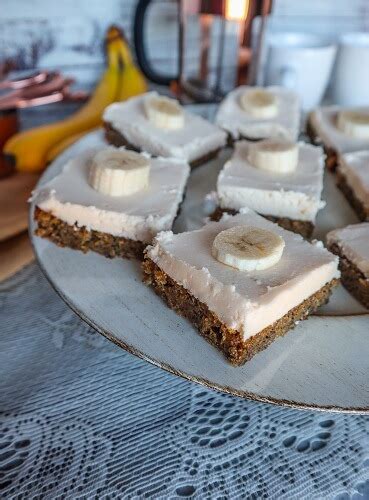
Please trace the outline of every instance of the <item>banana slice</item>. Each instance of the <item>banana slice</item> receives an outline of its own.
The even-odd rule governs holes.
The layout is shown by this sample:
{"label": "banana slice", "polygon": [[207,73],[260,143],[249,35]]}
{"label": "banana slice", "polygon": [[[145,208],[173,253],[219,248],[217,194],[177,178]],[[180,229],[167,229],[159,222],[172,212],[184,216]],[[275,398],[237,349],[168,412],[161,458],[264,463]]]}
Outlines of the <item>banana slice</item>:
{"label": "banana slice", "polygon": [[266,139],[254,143],[249,146],[248,159],[251,164],[256,167],[268,171],[282,173],[286,173],[294,171],[298,163],[298,159],[299,151],[298,144],[282,139]]}
{"label": "banana slice", "polygon": [[338,113],[337,124],[338,128],[344,133],[349,136],[355,138],[369,138],[369,112],[358,111],[352,110],[346,110]]}
{"label": "banana slice", "polygon": [[266,119],[275,117],[278,112],[278,103],[277,98],[274,94],[269,91],[258,88],[245,91],[240,97],[240,104],[242,109],[247,112],[252,116],[256,118]]}
{"label": "banana slice", "polygon": [[96,190],[106,195],[113,196],[124,196],[131,195],[148,187],[149,183],[149,178],[150,164],[149,159],[137,153],[128,150],[108,148],[97,153],[93,159],[89,174],[89,184]]}
{"label": "banana slice", "polygon": [[148,119],[156,126],[163,129],[174,130],[182,128],[184,125],[184,113],[182,108],[176,100],[161,96],[158,96],[145,100],[145,109]]}
{"label": "banana slice", "polygon": [[263,270],[275,265],[281,258],[285,244],[283,238],[276,234],[270,231],[256,227],[248,226],[236,226],[219,233],[214,239],[212,249],[212,254],[219,262],[243,271],[248,271]]}

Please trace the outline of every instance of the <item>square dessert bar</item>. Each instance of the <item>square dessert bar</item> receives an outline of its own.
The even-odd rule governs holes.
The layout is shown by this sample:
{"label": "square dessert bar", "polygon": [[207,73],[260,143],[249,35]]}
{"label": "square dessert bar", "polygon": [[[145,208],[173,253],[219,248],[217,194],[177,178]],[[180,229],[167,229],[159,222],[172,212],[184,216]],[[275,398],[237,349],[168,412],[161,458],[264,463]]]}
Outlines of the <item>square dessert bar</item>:
{"label": "square dessert bar", "polygon": [[369,221],[369,149],[367,150],[339,155],[337,171],[337,184],[355,211],[360,220],[365,221]]}
{"label": "square dessert bar", "polygon": [[144,151],[156,156],[179,158],[190,163],[191,167],[195,167],[215,157],[226,144],[227,136],[221,129],[203,118],[182,108],[184,119],[183,126],[173,129],[165,129],[152,122],[147,114],[146,106],[148,101],[159,96],[156,92],[149,92],[122,102],[112,104],[106,108],[103,118],[106,138],[109,143],[115,146],[123,146],[138,151]]}
{"label": "square dessert bar", "polygon": [[37,223],[36,235],[49,239],[58,245],[80,250],[84,252],[91,250],[110,258],[117,257],[134,257],[142,259],[145,247],[159,231],[171,229],[182,199],[190,170],[189,166],[185,161],[171,158],[151,158],[147,155],[142,155],[149,159],[150,170],[148,186],[140,191],[124,196],[113,196],[100,192],[92,187],[89,182],[89,175],[93,159],[100,150],[91,149],[70,160],[59,175],[33,193],[35,204],[34,218]]}
{"label": "square dessert bar", "polygon": [[218,207],[212,217],[214,221],[220,218],[223,212],[236,213],[243,207],[247,207],[277,223],[286,229],[300,234],[306,238],[310,237],[313,231],[318,210],[326,205],[321,199],[323,185],[324,163],[324,156],[321,148],[300,142],[298,146],[298,156],[297,165],[294,171],[285,173],[266,170],[256,167],[250,163],[249,154],[249,149],[256,146],[248,141],[236,142],[234,155],[224,166],[219,175],[217,183],[217,199]]}
{"label": "square dessert bar", "polygon": [[[247,209],[234,216],[224,215],[219,222],[210,222],[200,229],[175,235],[171,232],[161,232],[146,250],[143,265],[144,281],[153,287],[156,293],[164,299],[168,306],[189,320],[209,342],[221,350],[232,364],[239,365],[267,347],[272,341],[288,332],[300,320],[304,319],[321,305],[327,302],[332,289],[339,277],[338,258],[326,250],[321,243],[311,244],[298,235],[284,229]],[[249,227],[265,230],[283,238],[285,245],[280,260],[267,269],[250,271],[237,269],[223,263],[213,256],[212,249],[214,240],[221,232],[238,226]]]}
{"label": "square dessert bar", "polygon": [[350,133],[344,131],[344,127],[339,128],[339,114],[345,112],[351,111],[369,114],[369,107],[357,108],[354,110],[340,107],[335,105],[318,108],[310,114],[307,125],[307,132],[313,142],[323,145],[326,153],[326,166],[331,170],[335,171],[338,160],[338,155],[345,153],[369,149],[369,135],[366,137],[356,137]]}
{"label": "square dessert bar", "polygon": [[293,141],[297,140],[300,127],[300,108],[298,96],[293,92],[285,88],[272,86],[259,89],[265,91],[275,98],[275,113],[266,111],[269,116],[261,117],[256,115],[259,113],[253,113],[244,109],[241,102],[243,96],[258,89],[258,88],[247,86],[240,86],[229,93],[220,105],[217,113],[215,123],[228,133],[230,143],[239,139],[247,139],[256,140],[266,138],[285,138]]}
{"label": "square dessert bar", "polygon": [[369,309],[369,223],[358,223],[360,224],[350,225],[344,228],[331,231],[327,236],[327,245],[330,251],[339,256],[340,261],[341,279],[343,284],[350,293],[363,305]]}

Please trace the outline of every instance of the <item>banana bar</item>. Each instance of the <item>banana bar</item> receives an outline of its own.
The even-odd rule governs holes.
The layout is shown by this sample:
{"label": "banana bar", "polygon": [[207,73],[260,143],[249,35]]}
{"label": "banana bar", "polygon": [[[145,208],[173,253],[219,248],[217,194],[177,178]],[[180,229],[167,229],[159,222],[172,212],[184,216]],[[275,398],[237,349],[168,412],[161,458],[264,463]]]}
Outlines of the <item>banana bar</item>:
{"label": "banana bar", "polygon": [[33,193],[32,199],[36,206],[34,218],[37,223],[36,235],[49,239],[59,246],[68,247],[86,252],[90,250],[97,252],[107,257],[143,258],[143,250],[158,232],[171,229],[183,197],[190,169],[186,161],[173,158],[153,158],[146,154],[140,154],[110,146],[103,148],[96,148],[88,150],[69,161],[59,175]]}
{"label": "banana bar", "polygon": [[343,108],[335,105],[318,108],[310,114],[307,125],[307,132],[312,142],[323,145],[326,153],[326,165],[329,170],[335,171],[338,163],[338,158],[340,154],[369,149],[369,107],[355,108]]}
{"label": "banana bar", "polygon": [[225,164],[218,177],[216,198],[217,207],[212,216],[212,220],[218,220],[224,212],[235,214],[243,207],[248,207],[267,218],[287,229],[300,234],[306,238],[310,238],[314,229],[316,216],[319,210],[325,206],[325,202],[321,200],[323,185],[324,163],[324,157],[322,148],[301,142],[296,143],[282,139],[269,139],[258,142],[240,141],[235,143],[235,150],[231,159]]}
{"label": "banana bar", "polygon": [[369,223],[364,222],[358,224],[346,226],[345,228],[334,230],[328,233],[327,238],[327,245],[330,251],[339,256],[340,262],[339,266],[342,274],[342,283],[351,294],[363,305],[369,309]]}
{"label": "banana bar", "polygon": [[346,153],[339,156],[337,171],[337,184],[347,199],[361,221],[369,221],[369,149],[350,153]]}
{"label": "banana bar", "polygon": [[296,141],[299,133],[300,123],[300,106],[297,94],[290,90],[281,87],[273,86],[262,88],[247,86],[240,86],[229,93],[220,105],[215,120],[216,124],[227,132],[230,145],[235,141],[240,139],[257,140],[268,138],[283,138]]}
{"label": "banana bar", "polygon": [[188,319],[205,339],[219,349],[232,364],[239,365],[253,357],[256,353],[264,349],[278,337],[283,335],[327,301],[333,288],[339,280],[338,258],[325,249],[320,242],[309,243],[300,236],[284,229],[248,209],[242,209],[240,214],[234,216],[224,215],[219,222],[210,222],[198,230],[174,235],[170,232],[160,233],[146,250],[143,264],[144,280],[174,311]]}
{"label": "banana bar", "polygon": [[123,146],[136,151],[143,151],[155,156],[174,157],[187,161],[192,167],[196,167],[217,156],[218,152],[226,145],[227,139],[226,133],[216,126],[199,116],[185,110],[176,100],[161,96],[156,92],[149,92],[121,102],[112,104],[106,108],[103,117],[106,138],[109,143],[115,146]]}

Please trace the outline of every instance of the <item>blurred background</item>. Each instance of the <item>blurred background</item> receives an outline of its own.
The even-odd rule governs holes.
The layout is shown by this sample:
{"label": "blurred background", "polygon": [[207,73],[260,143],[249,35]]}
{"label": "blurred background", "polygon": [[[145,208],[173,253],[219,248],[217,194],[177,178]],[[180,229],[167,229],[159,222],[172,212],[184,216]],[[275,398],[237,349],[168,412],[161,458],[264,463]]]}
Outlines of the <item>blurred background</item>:
{"label": "blurred background", "polygon": [[[111,23],[117,23],[122,27],[129,41],[133,44],[133,23],[137,0],[65,0],[61,2],[54,0],[2,0],[0,27],[0,61],[8,66],[19,69],[41,68],[58,69],[77,78],[79,84],[89,86],[96,82],[100,74],[103,63],[102,39],[107,28]],[[369,2],[365,0],[275,0],[272,4],[272,19],[268,26],[268,33],[295,31],[314,33],[336,39],[344,32],[369,31]],[[145,35],[150,42],[148,46],[148,54],[158,71],[169,73],[177,71],[177,38],[178,34],[177,13],[177,2],[173,0],[153,0],[148,10]],[[253,29],[257,29],[257,20]]]}

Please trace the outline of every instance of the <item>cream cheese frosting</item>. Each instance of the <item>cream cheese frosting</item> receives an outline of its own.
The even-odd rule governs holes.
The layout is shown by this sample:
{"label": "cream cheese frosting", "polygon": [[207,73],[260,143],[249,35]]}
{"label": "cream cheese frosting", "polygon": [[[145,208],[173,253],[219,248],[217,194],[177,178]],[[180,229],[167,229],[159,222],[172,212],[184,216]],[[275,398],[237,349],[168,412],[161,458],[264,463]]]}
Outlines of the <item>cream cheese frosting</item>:
{"label": "cream cheese frosting", "polygon": [[348,185],[354,191],[355,195],[363,204],[365,208],[369,210],[369,150],[359,151],[351,153],[346,153],[340,156],[338,170],[344,177]]}
{"label": "cream cheese frosting", "polygon": [[159,231],[171,229],[179,207],[190,171],[190,167],[185,161],[171,158],[150,158],[150,172],[149,185],[147,189],[128,196],[113,197],[96,191],[89,185],[88,176],[91,161],[94,156],[101,148],[95,148],[84,152],[68,162],[64,167],[61,173],[33,193],[32,199],[40,209],[50,213],[70,225],[85,226],[87,230],[95,230],[116,236],[129,238],[137,241],[150,242]]}
{"label": "cream cheese frosting", "polygon": [[[336,105],[319,108],[313,111],[310,116],[310,120],[319,138],[324,145],[331,148],[339,153],[351,152],[360,150],[369,149],[369,139],[361,139],[351,137],[339,130],[337,126],[337,122],[338,112],[344,109]],[[363,107],[359,108],[354,108],[358,111],[364,111],[369,112],[369,107]]]}
{"label": "cream cheese frosting", "polygon": [[235,151],[232,157],[224,166],[218,177],[217,188],[218,203],[223,208],[238,210],[243,207],[248,207],[261,214],[279,217],[287,217],[294,220],[309,221],[315,221],[318,210],[326,205],[321,199],[323,186],[324,164],[324,156],[322,148],[303,143],[298,143],[299,152],[297,168],[293,173],[277,173],[256,168],[248,161],[248,151],[251,144],[249,141],[238,141],[235,146]]}
{"label": "cream cheese frosting", "polygon": [[113,103],[106,108],[103,117],[104,122],[108,123],[125,137],[127,141],[136,147],[153,155],[179,158],[191,162],[225,146],[227,139],[225,132],[218,127],[199,116],[184,110],[184,125],[181,129],[169,130],[159,128],[149,121],[146,115],[144,105],[146,100],[158,95],[158,92],[149,92],[118,103]]}
{"label": "cream cheese frosting", "polygon": [[[283,229],[248,209],[243,209],[241,214],[234,216],[225,215],[219,222],[210,222],[198,230],[175,235],[171,232],[163,232],[158,235],[148,250],[148,256],[167,274],[217,315],[220,320],[230,328],[240,331],[246,340],[273,323],[340,274],[338,270],[338,258],[326,250],[321,243],[312,244],[305,241],[301,236]],[[281,260],[271,268],[260,271],[241,271],[221,263],[212,256],[211,251],[213,240],[219,232],[235,226],[244,224],[266,229],[282,236],[286,243]]]}
{"label": "cream cheese frosting", "polygon": [[296,141],[298,136],[300,125],[300,109],[298,96],[290,90],[280,87],[272,86],[264,88],[274,94],[277,98],[278,112],[275,117],[266,119],[255,118],[241,108],[240,103],[240,98],[243,93],[255,89],[255,87],[245,86],[241,86],[230,92],[220,105],[216,117],[216,123],[230,134],[233,139],[246,138],[252,139],[269,138],[276,138],[280,137]]}
{"label": "cream cheese frosting", "polygon": [[369,222],[359,223],[360,224],[349,225],[344,228],[333,230],[327,234],[327,241],[328,245],[336,243],[344,255],[369,279]]}

